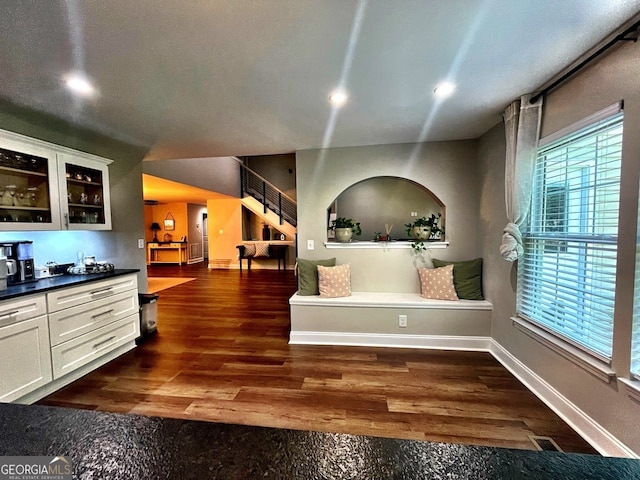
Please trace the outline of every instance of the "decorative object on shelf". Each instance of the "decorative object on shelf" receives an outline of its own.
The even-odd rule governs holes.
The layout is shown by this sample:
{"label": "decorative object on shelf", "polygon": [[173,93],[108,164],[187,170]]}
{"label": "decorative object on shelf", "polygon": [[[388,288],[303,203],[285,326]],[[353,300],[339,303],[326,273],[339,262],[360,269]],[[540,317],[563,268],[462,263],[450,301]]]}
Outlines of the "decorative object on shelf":
{"label": "decorative object on shelf", "polygon": [[270,229],[268,224],[264,223],[263,225],[262,234],[262,239],[263,241],[267,241],[270,240]]}
{"label": "decorative object on shelf", "polygon": [[391,241],[391,237],[390,234],[393,228],[393,224],[389,225],[390,224],[385,224],[385,232],[386,234],[385,241]]}
{"label": "decorative object on shelf", "polygon": [[174,218],[170,212],[169,212],[165,218],[164,221],[164,229],[168,231],[172,231],[175,230],[175,222]]}
{"label": "decorative object on shelf", "polygon": [[382,236],[381,232],[375,232],[374,235],[373,241],[376,242],[380,242],[382,238]]}
{"label": "decorative object on shelf", "polygon": [[157,232],[161,230],[161,229],[160,225],[156,222],[153,222],[150,227],[150,230],[153,231],[153,238],[152,240],[154,243],[158,243]]}
{"label": "decorative object on shelf", "polygon": [[2,197],[2,203],[3,205],[12,206],[14,203],[14,197],[17,189],[16,185],[6,185],[5,190]]}
{"label": "decorative object on shelf", "polygon": [[417,253],[426,249],[424,242],[430,239],[440,239],[444,231],[444,230],[437,225],[441,217],[440,213],[437,215],[432,213],[430,217],[424,217],[418,218],[412,223],[405,224],[407,235],[417,240],[412,243],[412,247]]}
{"label": "decorative object on shelf", "polygon": [[327,229],[335,232],[336,241],[342,243],[347,243],[351,241],[353,235],[360,236],[362,232],[359,222],[354,222],[351,218],[339,217],[332,221],[331,224]]}
{"label": "decorative object on shelf", "polygon": [[171,234],[167,233],[165,233],[163,237],[163,241],[166,242],[172,242],[172,238],[173,238]]}

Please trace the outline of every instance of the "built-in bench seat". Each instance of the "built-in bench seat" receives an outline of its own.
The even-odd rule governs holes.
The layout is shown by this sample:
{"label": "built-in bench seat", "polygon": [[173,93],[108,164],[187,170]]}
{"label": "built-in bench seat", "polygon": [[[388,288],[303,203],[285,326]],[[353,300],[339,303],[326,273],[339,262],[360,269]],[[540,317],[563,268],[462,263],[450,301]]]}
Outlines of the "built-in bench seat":
{"label": "built-in bench seat", "polygon": [[[472,350],[485,350],[489,349],[492,304],[485,300],[467,300],[451,301],[426,299],[415,293],[359,292],[352,292],[352,296],[335,298],[322,298],[318,296],[301,296],[296,293],[290,298],[291,324],[290,344],[323,344],[346,345],[388,346],[427,348],[442,348]],[[399,318],[402,314],[407,316],[407,327],[399,327]]]}

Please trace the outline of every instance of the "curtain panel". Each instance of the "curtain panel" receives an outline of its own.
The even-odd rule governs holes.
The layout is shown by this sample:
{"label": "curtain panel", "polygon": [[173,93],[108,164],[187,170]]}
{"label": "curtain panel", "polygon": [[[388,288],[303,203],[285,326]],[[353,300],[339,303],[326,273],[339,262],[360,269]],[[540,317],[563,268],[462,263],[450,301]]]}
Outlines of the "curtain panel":
{"label": "curtain panel", "polygon": [[541,120],[542,102],[542,97],[532,104],[530,102],[531,95],[525,95],[513,102],[506,109],[503,116],[505,127],[506,147],[505,170],[505,198],[508,223],[503,230],[502,242],[500,248],[500,253],[505,260],[513,262],[523,255],[522,237],[520,229],[526,219],[530,205],[533,177],[536,159]]}

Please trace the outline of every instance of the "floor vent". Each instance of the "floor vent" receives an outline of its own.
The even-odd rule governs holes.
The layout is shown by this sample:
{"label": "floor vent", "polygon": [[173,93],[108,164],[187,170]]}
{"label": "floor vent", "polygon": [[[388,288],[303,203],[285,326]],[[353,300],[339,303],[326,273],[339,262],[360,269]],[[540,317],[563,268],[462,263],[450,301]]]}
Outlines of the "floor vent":
{"label": "floor vent", "polygon": [[555,451],[562,452],[562,450],[552,438],[543,436],[539,436],[529,435],[529,438],[534,445],[537,450],[542,451]]}

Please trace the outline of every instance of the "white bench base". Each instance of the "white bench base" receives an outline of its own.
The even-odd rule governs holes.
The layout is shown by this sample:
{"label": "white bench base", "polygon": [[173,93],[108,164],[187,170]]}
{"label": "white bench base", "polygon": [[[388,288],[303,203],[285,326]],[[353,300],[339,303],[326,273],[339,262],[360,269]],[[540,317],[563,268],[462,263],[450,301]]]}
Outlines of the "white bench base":
{"label": "white bench base", "polygon": [[[352,296],[336,298],[321,298],[317,296],[301,296],[296,293],[290,299],[291,325],[290,344],[350,345],[473,350],[490,350],[490,338],[492,304],[487,301],[464,300],[450,301],[425,299],[414,293],[352,292]],[[398,327],[398,315],[407,315],[407,327]]]}

